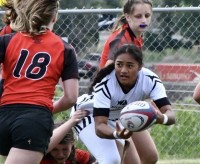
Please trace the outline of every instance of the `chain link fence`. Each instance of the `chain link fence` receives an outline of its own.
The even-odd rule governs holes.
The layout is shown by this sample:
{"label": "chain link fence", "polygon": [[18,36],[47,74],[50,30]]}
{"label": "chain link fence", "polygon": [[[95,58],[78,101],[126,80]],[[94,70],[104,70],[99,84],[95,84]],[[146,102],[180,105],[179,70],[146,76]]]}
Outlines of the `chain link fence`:
{"label": "chain link fence", "polygon": [[[154,8],[152,23],[148,31],[144,35],[144,43],[143,50],[145,57],[145,66],[151,69],[159,75],[165,86],[169,97],[176,112],[177,120],[177,124],[170,127],[161,126],[157,125],[152,127],[151,132],[160,154],[161,163],[169,164],[170,163],[193,163],[191,164],[200,163],[200,124],[199,119],[200,117],[199,106],[192,98],[193,90],[200,78],[200,7],[177,7],[169,8]],[[72,9],[68,10],[60,10],[58,22],[55,24],[54,32],[72,44],[75,48],[78,56],[80,83],[80,94],[85,93],[97,68],[103,46],[105,41],[109,35],[114,22],[121,13],[122,9]],[[57,93],[55,99],[59,97],[62,93],[62,90],[58,84]],[[60,119],[64,119],[68,115],[64,112],[58,116]],[[0,25],[3,25],[2,21]]]}

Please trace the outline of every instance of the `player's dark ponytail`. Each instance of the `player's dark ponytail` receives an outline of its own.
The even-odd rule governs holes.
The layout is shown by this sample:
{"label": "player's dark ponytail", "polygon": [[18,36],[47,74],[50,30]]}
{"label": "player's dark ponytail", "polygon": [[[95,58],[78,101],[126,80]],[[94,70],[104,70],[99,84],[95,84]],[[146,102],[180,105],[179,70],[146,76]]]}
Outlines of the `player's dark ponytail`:
{"label": "player's dark ponytail", "polygon": [[90,95],[93,91],[93,87],[98,83],[101,82],[102,79],[109,74],[114,70],[114,63],[112,63],[110,64],[104,68],[99,71],[94,78],[94,79],[90,87],[89,88],[88,94],[89,93]]}

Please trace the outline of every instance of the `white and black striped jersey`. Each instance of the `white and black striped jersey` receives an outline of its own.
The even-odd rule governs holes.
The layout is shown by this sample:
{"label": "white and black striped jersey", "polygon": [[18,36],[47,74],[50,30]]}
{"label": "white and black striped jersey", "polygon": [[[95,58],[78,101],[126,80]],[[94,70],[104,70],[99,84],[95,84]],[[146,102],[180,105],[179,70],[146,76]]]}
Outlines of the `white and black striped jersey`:
{"label": "white and black striped jersey", "polygon": [[91,114],[93,111],[93,95],[86,94],[82,94],[84,95],[79,96],[76,103],[72,109],[72,111],[81,110],[86,110],[90,112]]}
{"label": "white and black striped jersey", "polygon": [[134,101],[144,100],[147,99],[151,99],[155,102],[158,107],[161,107],[165,105],[169,105],[170,103],[167,97],[165,88],[163,84],[159,78],[155,73],[150,70],[146,68],[142,68],[138,73],[138,77],[136,82],[132,89],[127,93],[124,93],[116,77],[114,69],[109,75],[108,75],[104,78],[103,78],[101,82],[95,85],[93,94],[94,96],[94,111],[93,115],[96,116],[106,116],[110,118],[108,119],[114,120],[118,119],[121,111],[123,107],[124,107],[128,104]]}

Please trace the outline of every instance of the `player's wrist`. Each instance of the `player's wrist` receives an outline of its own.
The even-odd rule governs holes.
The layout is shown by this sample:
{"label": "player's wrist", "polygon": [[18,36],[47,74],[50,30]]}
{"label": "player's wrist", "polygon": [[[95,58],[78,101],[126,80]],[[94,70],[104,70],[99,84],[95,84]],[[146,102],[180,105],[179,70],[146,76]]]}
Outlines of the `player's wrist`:
{"label": "player's wrist", "polygon": [[120,138],[116,130],[113,132],[113,136],[115,139],[119,139]]}
{"label": "player's wrist", "polygon": [[163,114],[163,123],[161,124],[165,124],[164,125],[168,123],[168,116],[165,114]]}

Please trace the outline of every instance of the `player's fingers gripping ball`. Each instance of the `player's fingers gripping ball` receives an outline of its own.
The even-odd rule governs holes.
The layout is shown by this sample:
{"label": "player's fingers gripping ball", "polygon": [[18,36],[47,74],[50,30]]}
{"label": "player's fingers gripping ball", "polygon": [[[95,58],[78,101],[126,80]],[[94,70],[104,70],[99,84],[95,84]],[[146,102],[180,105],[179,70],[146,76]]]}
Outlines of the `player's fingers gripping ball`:
{"label": "player's fingers gripping ball", "polygon": [[153,125],[156,122],[157,118],[157,112],[155,108],[150,102],[142,101],[136,101],[129,104],[123,108],[120,114],[120,121],[123,126],[130,131],[134,132],[141,131],[147,129]]}
{"label": "player's fingers gripping ball", "polygon": [[132,134],[133,132],[130,131],[125,128],[122,129],[119,124],[120,123],[116,122],[116,132],[117,134],[116,135],[120,138],[124,139],[128,139]]}

